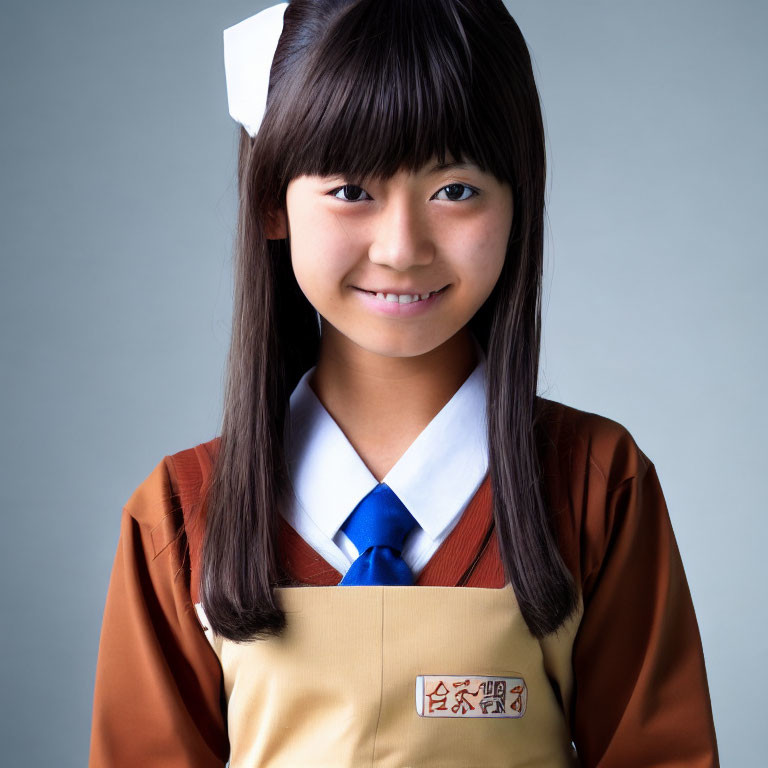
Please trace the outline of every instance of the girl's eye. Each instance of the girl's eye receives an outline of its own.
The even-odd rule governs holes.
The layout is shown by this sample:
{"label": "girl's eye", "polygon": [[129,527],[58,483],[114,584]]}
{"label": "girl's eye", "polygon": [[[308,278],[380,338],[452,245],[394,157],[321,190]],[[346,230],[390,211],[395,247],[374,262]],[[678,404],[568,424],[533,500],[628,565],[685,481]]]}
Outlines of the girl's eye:
{"label": "girl's eye", "polygon": [[[440,191],[448,190],[448,199],[452,201],[459,201],[468,199],[478,193],[476,191],[467,185],[460,183],[452,183],[442,188]],[[462,190],[472,193],[470,195],[462,197]]]}
{"label": "girl's eye", "polygon": [[[448,195],[447,199],[451,201],[463,201],[477,194],[476,190],[463,183],[453,183],[441,188],[438,193],[446,191]],[[360,193],[367,194],[360,186],[352,184],[347,184],[331,191],[330,194],[338,199],[350,202],[357,202],[360,198]],[[344,193],[344,198],[337,195],[342,192]],[[469,192],[469,195],[464,195],[464,192]]]}
{"label": "girl's eye", "polygon": [[[329,193],[338,199],[353,202],[358,201],[360,192],[364,192],[360,186],[349,184],[343,186],[333,190]],[[337,193],[341,192],[345,192],[345,197],[338,197]]]}

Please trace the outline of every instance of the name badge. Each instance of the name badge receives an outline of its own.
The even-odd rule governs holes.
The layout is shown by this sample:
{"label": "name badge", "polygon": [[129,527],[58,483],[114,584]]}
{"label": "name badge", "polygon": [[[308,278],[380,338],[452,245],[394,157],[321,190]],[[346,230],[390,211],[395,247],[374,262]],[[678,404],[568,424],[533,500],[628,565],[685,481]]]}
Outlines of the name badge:
{"label": "name badge", "polygon": [[425,675],[416,677],[416,710],[421,717],[510,718],[520,718],[525,714],[527,699],[527,689],[524,678],[468,675]]}

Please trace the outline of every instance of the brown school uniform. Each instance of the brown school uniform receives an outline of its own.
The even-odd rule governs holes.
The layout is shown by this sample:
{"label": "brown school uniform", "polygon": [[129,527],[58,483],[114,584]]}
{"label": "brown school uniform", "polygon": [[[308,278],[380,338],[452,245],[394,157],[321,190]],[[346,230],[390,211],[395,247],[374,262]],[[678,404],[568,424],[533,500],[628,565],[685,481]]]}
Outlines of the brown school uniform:
{"label": "brown school uniform", "polygon": [[[204,517],[191,516],[216,455],[219,438],[162,459],[125,504],[103,621],[95,685],[90,768],[157,767],[288,766],[463,766],[574,765],[616,768],[642,766],[719,767],[719,762],[701,641],[687,582],[655,468],[622,424],[548,400],[549,407],[542,457],[542,485],[555,522],[560,549],[579,590],[579,611],[557,634],[538,641],[526,629],[511,587],[505,581],[493,524],[490,482],[488,475],[458,522],[411,587],[334,587],[342,577],[283,520],[280,545],[291,576],[314,589],[291,587],[278,590],[289,617],[285,639],[238,644],[207,634],[195,610]],[[487,718],[475,699],[457,697],[508,681],[508,714]],[[435,694],[453,688],[452,708]]]}

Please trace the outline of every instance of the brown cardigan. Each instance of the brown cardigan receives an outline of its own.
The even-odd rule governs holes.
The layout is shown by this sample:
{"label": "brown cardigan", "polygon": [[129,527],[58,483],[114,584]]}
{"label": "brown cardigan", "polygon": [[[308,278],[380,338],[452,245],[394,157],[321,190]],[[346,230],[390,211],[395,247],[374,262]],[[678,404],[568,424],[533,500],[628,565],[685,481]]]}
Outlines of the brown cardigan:
{"label": "brown cardigan", "polygon": [[[548,400],[550,406],[542,455],[542,485],[555,522],[561,552],[581,591],[585,609],[573,646],[574,695],[569,719],[582,767],[626,768],[668,765],[708,768],[719,765],[703,652],[691,597],[660,484],[653,463],[643,454],[626,428],[611,419]],[[93,768],[224,768],[229,753],[222,669],[195,615],[204,515],[189,515],[197,506],[220,441],[215,439],[164,458],[134,492],[123,509],[120,538],[107,594],[97,665],[89,765]],[[462,517],[417,578],[417,585],[503,587],[505,580],[493,525],[490,479],[487,475]],[[342,577],[283,520],[280,544],[291,576],[308,585],[336,585]]]}

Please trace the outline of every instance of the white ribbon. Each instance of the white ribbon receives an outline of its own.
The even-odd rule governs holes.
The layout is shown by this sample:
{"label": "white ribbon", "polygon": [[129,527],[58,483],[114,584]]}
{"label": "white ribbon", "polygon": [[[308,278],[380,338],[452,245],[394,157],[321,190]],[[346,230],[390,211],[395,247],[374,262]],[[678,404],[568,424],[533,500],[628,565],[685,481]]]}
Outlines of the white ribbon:
{"label": "white ribbon", "polygon": [[289,3],[282,2],[265,9],[223,31],[225,70],[229,112],[233,119],[240,123],[253,139],[259,129],[266,107],[270,70],[283,25],[283,15]]}

